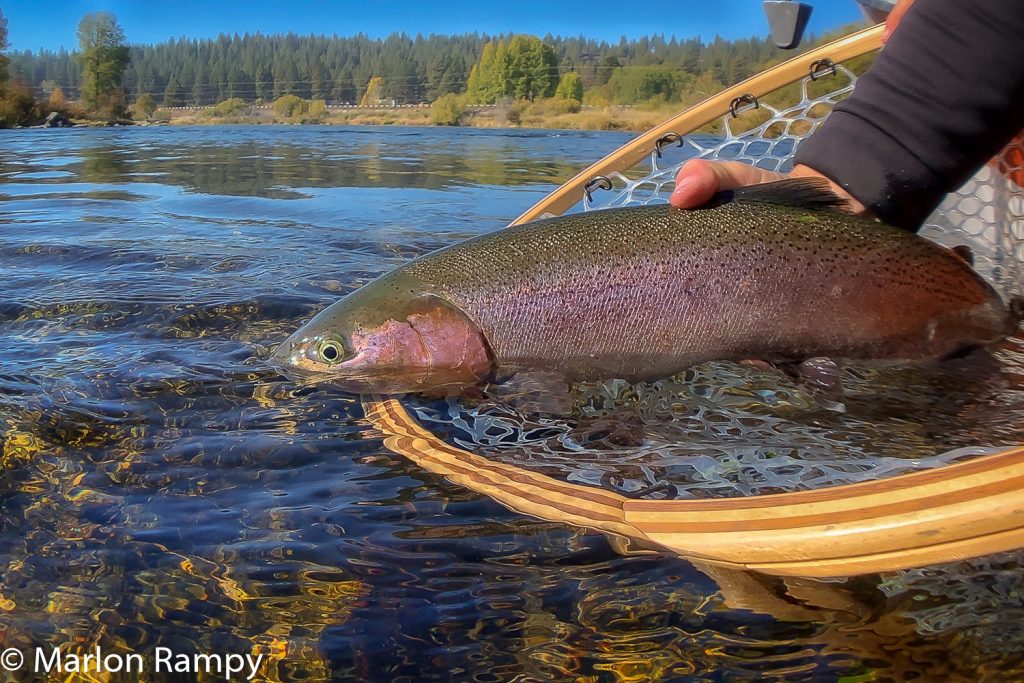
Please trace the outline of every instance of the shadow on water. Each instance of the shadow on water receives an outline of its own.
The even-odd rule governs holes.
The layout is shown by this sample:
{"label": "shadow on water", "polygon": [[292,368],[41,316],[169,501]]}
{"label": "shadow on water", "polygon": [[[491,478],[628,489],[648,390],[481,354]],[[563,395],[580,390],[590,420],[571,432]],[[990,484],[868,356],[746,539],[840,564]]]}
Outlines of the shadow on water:
{"label": "shadow on water", "polygon": [[[0,647],[151,653],[161,645],[179,653],[252,652],[264,655],[259,680],[487,681],[808,679],[850,677],[1009,678],[1021,671],[1020,555],[1012,555],[853,581],[785,581],[694,566],[678,558],[628,552],[613,538],[522,517],[391,455],[365,423],[357,397],[321,388],[297,388],[263,367],[270,350],[313,313],[366,280],[410,257],[502,224],[575,169],[622,143],[622,135],[301,129],[285,128],[190,128],[16,133],[0,138],[0,263],[5,280],[0,300]],[[23,671],[20,680],[65,680],[68,674],[34,677]],[[996,404],[976,404],[979,426]]]}

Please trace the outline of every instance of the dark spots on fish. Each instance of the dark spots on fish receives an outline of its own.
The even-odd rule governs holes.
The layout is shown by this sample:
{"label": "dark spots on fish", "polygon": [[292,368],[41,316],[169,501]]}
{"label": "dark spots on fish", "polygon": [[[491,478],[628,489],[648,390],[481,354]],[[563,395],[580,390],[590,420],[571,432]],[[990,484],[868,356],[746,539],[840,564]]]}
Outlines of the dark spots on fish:
{"label": "dark spots on fish", "polygon": [[[731,334],[750,314],[768,319],[796,301],[817,299],[835,305],[851,293],[890,290],[894,307],[910,297],[934,297],[938,305],[962,307],[987,295],[955,255],[936,256],[936,249],[914,235],[838,213],[815,213],[811,222],[802,210],[735,199],[717,208],[693,212],[651,206],[581,214],[510,228],[410,264],[406,272],[456,303],[497,338],[496,353],[503,352],[502,339],[521,353],[550,353],[556,347],[599,359],[594,346],[613,344],[633,352],[677,343],[685,337],[698,346],[710,343],[701,334]],[[596,320],[615,320],[615,329],[597,329]],[[658,319],[652,318],[650,300],[658,301]],[[835,276],[845,280],[838,291],[832,287]],[[766,336],[782,334],[768,323]],[[741,334],[759,335],[763,330],[756,327]],[[700,320],[667,325],[665,320]]]}

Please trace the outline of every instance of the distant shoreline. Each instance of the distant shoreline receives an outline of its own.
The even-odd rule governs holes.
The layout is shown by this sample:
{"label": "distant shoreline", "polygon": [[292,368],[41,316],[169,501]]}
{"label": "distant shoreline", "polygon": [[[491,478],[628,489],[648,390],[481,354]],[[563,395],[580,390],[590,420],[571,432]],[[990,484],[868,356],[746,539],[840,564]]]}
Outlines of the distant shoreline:
{"label": "distant shoreline", "polygon": [[[215,107],[158,108],[152,117],[144,119],[128,118],[109,120],[84,116],[81,112],[66,118],[75,128],[139,127],[192,125],[201,126],[233,125],[356,126],[408,126],[446,128],[568,130],[642,133],[652,129],[686,109],[682,104],[662,104],[658,107],[622,105],[588,106],[575,111],[564,111],[541,102],[513,105],[471,106],[459,115],[457,124],[439,123],[433,119],[430,105],[411,105],[395,107],[333,107],[326,114],[316,118],[300,117],[282,119],[265,107],[248,107],[244,113],[229,116],[217,115]],[[694,132],[716,134],[720,132],[720,123],[715,121]],[[17,126],[11,129],[37,129],[50,127],[44,124]]]}
{"label": "distant shoreline", "polygon": [[457,126],[446,126],[432,122],[429,106],[332,108],[328,115],[317,121],[284,121],[276,119],[271,111],[224,117],[211,116],[209,112],[214,108],[185,108],[161,111],[169,113],[169,117],[147,122],[136,122],[145,125],[161,123],[167,125],[216,125],[229,124],[252,125],[352,125],[449,127],[570,130],[645,132],[681,110],[679,105],[657,109],[611,105],[603,107],[586,107],[577,112],[515,111],[513,107],[471,107],[461,116]]}

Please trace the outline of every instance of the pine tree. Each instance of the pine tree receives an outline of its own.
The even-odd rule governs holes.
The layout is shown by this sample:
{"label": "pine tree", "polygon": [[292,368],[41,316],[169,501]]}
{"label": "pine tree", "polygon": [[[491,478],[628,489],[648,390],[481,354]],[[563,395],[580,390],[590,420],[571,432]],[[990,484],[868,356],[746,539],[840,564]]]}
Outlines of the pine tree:
{"label": "pine tree", "polygon": [[427,63],[425,73],[425,95],[427,99],[431,101],[436,100],[439,96],[453,91],[443,91],[441,87],[450,68],[450,57],[448,53],[444,52],[440,52],[433,55]]}
{"label": "pine tree", "polygon": [[332,99],[338,102],[349,103],[356,101],[356,89],[354,84],[351,65],[347,61],[345,65],[338,70],[334,78],[334,82],[331,93]]}
{"label": "pine tree", "polygon": [[163,102],[163,107],[173,107],[184,106],[185,102],[183,92],[180,84],[174,76],[168,82],[164,93]]}
{"label": "pine tree", "polygon": [[256,100],[270,101],[273,97],[274,91],[274,83],[272,71],[266,62],[261,62],[254,67],[254,83]]}
{"label": "pine tree", "polygon": [[[456,66],[453,65],[446,69],[442,75],[434,90],[434,97],[445,94],[460,94],[463,90],[464,77],[460,74]],[[429,94],[427,99],[432,99]]]}
{"label": "pine tree", "polygon": [[321,60],[317,60],[312,66],[310,75],[311,81],[311,97],[314,99],[326,99],[330,96],[331,90],[331,81],[329,73]]}
{"label": "pine tree", "polygon": [[209,81],[206,75],[205,66],[196,69],[192,87],[192,102],[197,105],[205,104],[208,101]]}

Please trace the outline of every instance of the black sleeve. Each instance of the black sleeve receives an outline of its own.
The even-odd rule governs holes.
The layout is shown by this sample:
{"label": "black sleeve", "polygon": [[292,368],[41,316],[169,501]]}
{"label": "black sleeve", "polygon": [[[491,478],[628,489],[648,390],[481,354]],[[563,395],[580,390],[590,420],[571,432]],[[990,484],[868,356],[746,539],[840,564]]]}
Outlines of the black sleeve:
{"label": "black sleeve", "polygon": [[862,76],[850,98],[837,105],[824,124],[800,146],[794,160],[819,171],[841,185],[885,222],[915,231],[947,193],[956,189],[1024,127],[1024,0],[919,0],[909,9],[870,69]]}

